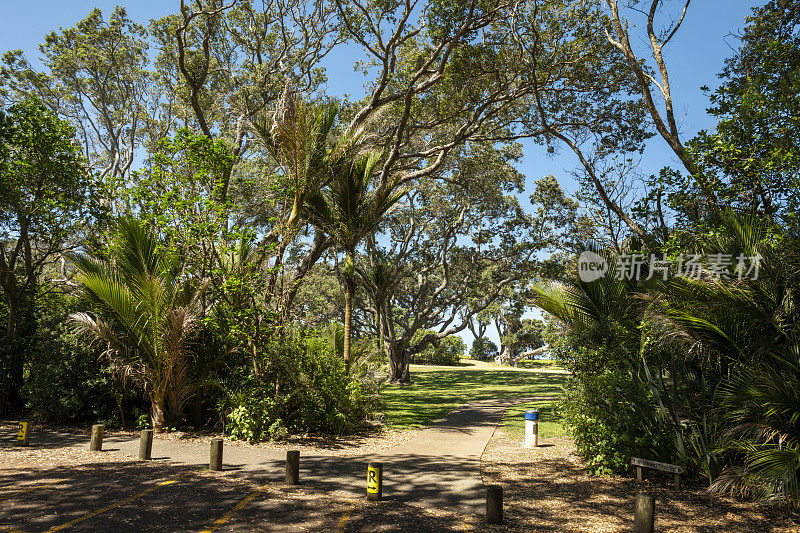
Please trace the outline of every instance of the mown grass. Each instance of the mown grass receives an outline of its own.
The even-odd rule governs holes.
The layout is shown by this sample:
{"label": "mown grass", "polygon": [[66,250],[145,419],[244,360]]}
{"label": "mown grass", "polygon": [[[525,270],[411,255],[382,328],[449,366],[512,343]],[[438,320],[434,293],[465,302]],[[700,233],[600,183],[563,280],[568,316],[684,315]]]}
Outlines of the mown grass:
{"label": "mown grass", "polygon": [[556,369],[562,369],[555,360],[549,359],[536,359],[534,360],[523,360],[518,362],[518,368],[537,369],[543,369],[547,368]]}
{"label": "mown grass", "polygon": [[412,385],[387,385],[383,391],[388,426],[401,429],[425,426],[442,417],[459,405],[482,399],[545,396],[561,396],[568,374],[551,367],[540,369],[516,369],[486,365],[450,367],[419,365],[411,365]]}

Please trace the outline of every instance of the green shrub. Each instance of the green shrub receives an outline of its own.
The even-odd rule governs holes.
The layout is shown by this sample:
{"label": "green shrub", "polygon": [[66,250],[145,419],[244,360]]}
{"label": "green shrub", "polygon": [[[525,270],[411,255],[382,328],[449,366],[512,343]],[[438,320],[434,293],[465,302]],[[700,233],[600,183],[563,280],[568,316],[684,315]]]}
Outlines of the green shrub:
{"label": "green shrub", "polygon": [[101,345],[87,346],[86,342],[76,337],[65,322],[65,318],[75,304],[72,298],[57,293],[41,300],[36,312],[37,327],[28,344],[26,379],[23,392],[29,414],[42,421],[65,423],[81,423],[96,422],[112,426],[134,424],[136,412],[145,406],[141,392],[131,382],[125,386],[113,375],[107,362],[101,356]]}
{"label": "green shrub", "polygon": [[660,419],[656,406],[645,386],[635,384],[627,374],[610,371],[597,375],[585,375],[575,376],[567,387],[565,396],[559,406],[559,412],[563,417],[580,455],[586,460],[588,470],[594,475],[605,475],[630,471],[630,457],[638,457],[669,462],[674,462],[673,438],[666,420]]}
{"label": "green shrub", "polygon": [[344,363],[338,348],[336,331],[322,332],[290,332],[268,344],[262,353],[269,364],[262,365],[268,370],[266,375],[250,376],[222,407],[227,414],[227,430],[231,437],[251,442],[283,439],[291,433],[312,433],[345,434],[359,427],[378,406],[378,382],[359,378],[355,367],[350,375],[345,370]]}

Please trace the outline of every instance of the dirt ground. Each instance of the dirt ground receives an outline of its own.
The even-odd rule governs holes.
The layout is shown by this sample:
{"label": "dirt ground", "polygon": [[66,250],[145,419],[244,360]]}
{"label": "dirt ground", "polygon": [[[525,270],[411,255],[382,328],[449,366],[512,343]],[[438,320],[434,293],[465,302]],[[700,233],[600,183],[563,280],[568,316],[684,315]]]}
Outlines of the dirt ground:
{"label": "dirt ground", "polygon": [[[8,437],[0,443],[0,531],[241,531],[372,531],[433,532],[455,531],[600,532],[631,530],[634,493],[644,491],[656,496],[656,531],[800,532],[780,514],[751,504],[708,496],[696,485],[675,493],[669,480],[652,474],[643,484],[626,478],[599,478],[586,475],[569,439],[554,439],[533,450],[523,449],[498,428],[481,461],[485,483],[505,486],[505,526],[486,526],[482,517],[469,517],[416,504],[394,501],[370,502],[303,486],[287,486],[278,478],[234,471],[212,472],[202,469],[170,465],[161,461],[142,462],[111,451],[97,452],[42,443],[26,448],[16,447]],[[342,456],[385,447],[389,441],[403,441],[408,435],[372,435],[349,441],[305,442],[305,450]],[[15,430],[12,424],[0,424],[0,435],[8,436]],[[203,436],[172,435],[172,438],[203,439]],[[75,438],[88,442],[88,432]]]}
{"label": "dirt ground", "polygon": [[483,454],[482,471],[485,484],[501,484],[504,488],[505,515],[507,522],[506,531],[547,532],[612,532],[629,531],[632,527],[635,494],[640,491],[656,497],[656,531],[696,533],[705,532],[800,532],[800,524],[793,524],[780,511],[729,498],[720,498],[707,494],[700,484],[684,481],[681,491],[675,491],[673,478],[652,470],[645,470],[645,480],[639,484],[634,478],[589,476],[585,471],[571,440],[564,438],[546,440],[536,449],[524,449],[499,428]]}

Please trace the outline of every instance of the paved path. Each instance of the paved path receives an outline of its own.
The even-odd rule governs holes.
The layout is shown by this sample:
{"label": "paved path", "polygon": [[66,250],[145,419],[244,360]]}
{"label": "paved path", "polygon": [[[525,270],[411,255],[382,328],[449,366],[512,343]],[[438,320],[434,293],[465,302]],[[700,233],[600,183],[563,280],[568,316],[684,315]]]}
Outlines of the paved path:
{"label": "paved path", "polygon": [[[461,406],[408,441],[377,455],[364,455],[349,457],[337,457],[314,455],[301,455],[301,483],[332,493],[353,497],[362,497],[365,491],[366,466],[370,462],[382,462],[384,470],[384,484],[383,493],[385,499],[422,504],[468,514],[481,514],[484,500],[480,470],[480,458],[506,407],[529,399],[482,400]],[[226,446],[224,450],[224,469],[249,472],[269,480],[282,481],[285,467],[285,451],[254,447]],[[209,460],[209,444],[185,443],[154,438],[152,459],[160,459],[183,465],[207,465]],[[106,437],[103,450],[116,451],[131,455],[138,454],[138,438],[120,437]],[[84,441],[74,446],[87,446]]]}

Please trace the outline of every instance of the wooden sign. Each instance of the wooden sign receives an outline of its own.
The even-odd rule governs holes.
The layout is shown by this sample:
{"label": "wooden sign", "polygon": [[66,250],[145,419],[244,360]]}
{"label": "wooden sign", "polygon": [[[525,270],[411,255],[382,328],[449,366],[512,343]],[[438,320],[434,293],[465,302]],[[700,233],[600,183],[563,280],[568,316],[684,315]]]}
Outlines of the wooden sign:
{"label": "wooden sign", "polygon": [[639,458],[631,458],[631,466],[644,467],[677,474],[684,474],[684,468],[678,465],[676,465]]}

